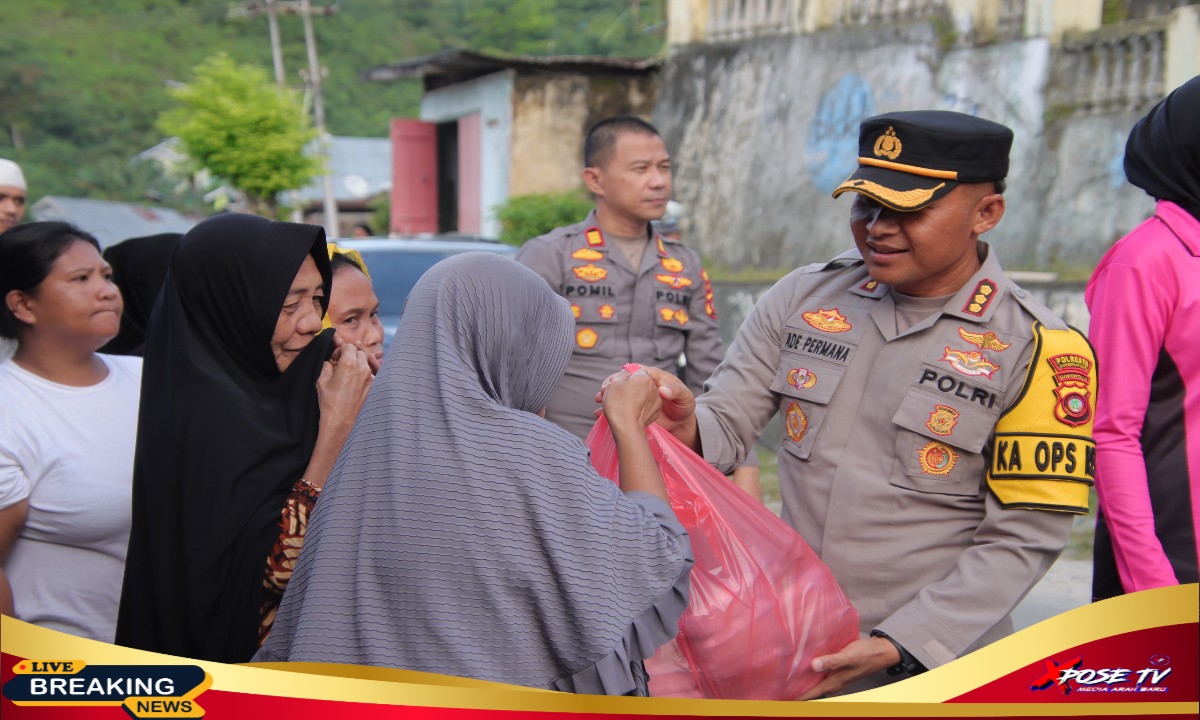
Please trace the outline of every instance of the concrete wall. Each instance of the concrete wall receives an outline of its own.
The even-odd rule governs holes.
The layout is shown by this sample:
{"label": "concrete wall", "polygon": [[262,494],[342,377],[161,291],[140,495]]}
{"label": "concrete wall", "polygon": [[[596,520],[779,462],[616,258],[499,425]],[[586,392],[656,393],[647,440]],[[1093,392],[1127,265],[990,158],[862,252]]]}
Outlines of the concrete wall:
{"label": "concrete wall", "polygon": [[930,20],[898,22],[885,26],[825,30],[816,34],[749,40],[741,43],[693,45],[674,49],[664,73],[654,118],[676,158],[676,196],[688,209],[684,233],[715,264],[732,268],[786,268],[827,258],[851,246],[847,225],[849,197],[833,200],[829,193],[856,167],[858,122],[864,117],[888,111],[934,108],[956,110],[1003,122],[1015,130],[1006,218],[988,237],[1007,268],[1061,269],[1094,265],[1106,247],[1153,210],[1150,199],[1119,182],[1124,135],[1144,107],[1130,114],[1080,116],[1061,106],[1062,82],[1054,76],[1055,53],[1048,38],[1035,38],[975,47],[952,46],[953,19],[943,14]]}
{"label": "concrete wall", "polygon": [[582,187],[582,145],[587,130],[602,118],[617,114],[631,114],[650,118],[657,93],[657,76],[608,76],[568,75],[534,75],[517,77],[514,85],[512,155],[509,189],[510,195],[563,191]]}

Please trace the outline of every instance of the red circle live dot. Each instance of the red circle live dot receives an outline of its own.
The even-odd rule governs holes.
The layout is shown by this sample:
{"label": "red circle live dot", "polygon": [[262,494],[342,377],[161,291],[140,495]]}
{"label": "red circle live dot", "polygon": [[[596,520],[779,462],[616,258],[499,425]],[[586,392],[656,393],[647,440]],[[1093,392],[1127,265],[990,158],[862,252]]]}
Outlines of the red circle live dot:
{"label": "red circle live dot", "polygon": [[22,665],[19,665],[19,669],[23,670],[27,668],[26,667],[24,664],[20,664]]}

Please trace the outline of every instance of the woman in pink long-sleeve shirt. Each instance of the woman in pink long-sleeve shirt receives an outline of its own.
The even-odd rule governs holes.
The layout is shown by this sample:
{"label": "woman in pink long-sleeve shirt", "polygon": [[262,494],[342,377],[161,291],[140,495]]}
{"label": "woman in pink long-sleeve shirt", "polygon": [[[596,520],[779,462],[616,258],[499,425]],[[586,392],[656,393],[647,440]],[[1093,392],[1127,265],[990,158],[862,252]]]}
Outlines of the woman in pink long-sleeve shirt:
{"label": "woman in pink long-sleeve shirt", "polygon": [[1200,511],[1200,174],[1200,80],[1198,76],[1175,91],[1136,124],[1126,146],[1125,169],[1129,181],[1158,199],[1155,214],[1117,243],[1102,259],[1088,285],[1085,297],[1091,312],[1090,338],[1097,353],[1100,381],[1094,435],[1097,442],[1097,488],[1101,509],[1097,523],[1093,599],[1164,586],[1197,582],[1197,546],[1196,519]]}

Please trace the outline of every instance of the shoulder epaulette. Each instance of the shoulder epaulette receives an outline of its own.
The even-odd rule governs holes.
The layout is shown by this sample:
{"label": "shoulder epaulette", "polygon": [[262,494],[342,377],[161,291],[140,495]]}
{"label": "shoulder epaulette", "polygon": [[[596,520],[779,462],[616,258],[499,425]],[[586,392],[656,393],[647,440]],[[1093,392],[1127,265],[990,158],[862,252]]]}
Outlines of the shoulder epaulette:
{"label": "shoulder epaulette", "polygon": [[1097,368],[1094,353],[1086,338],[1074,328],[1052,329],[1037,321],[1033,325],[1035,345],[1024,385],[1015,403],[1002,414],[996,425],[987,479],[988,487],[1004,509],[1038,509],[1083,514],[1088,512],[1088,489],[1094,482],[1096,450],[1092,433],[1097,392]]}
{"label": "shoulder epaulette", "polygon": [[1031,293],[1009,279],[1008,284],[1008,294],[1021,305],[1023,309],[1037,321],[1047,328],[1055,330],[1064,330],[1069,327],[1064,320],[1035,298]]}
{"label": "shoulder epaulette", "polygon": [[855,249],[843,253],[826,262],[812,264],[799,268],[800,273],[813,273],[856,266],[864,263],[860,253]]}

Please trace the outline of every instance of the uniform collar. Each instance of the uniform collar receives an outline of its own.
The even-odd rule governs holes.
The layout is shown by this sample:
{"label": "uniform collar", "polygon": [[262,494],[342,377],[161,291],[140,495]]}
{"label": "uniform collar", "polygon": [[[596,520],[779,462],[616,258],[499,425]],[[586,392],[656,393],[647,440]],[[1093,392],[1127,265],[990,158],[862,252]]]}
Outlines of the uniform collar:
{"label": "uniform collar", "polygon": [[[588,214],[582,224],[585,240],[588,246],[598,250],[608,250],[609,248],[596,218],[596,211],[594,207]],[[665,244],[673,242],[663,238],[653,229],[651,224],[647,223],[646,231],[648,239],[652,242],[659,258],[666,258],[669,254]]]}
{"label": "uniform collar", "polygon": [[1200,221],[1178,205],[1170,201],[1158,200],[1155,214],[1188,249],[1193,256],[1200,257]]}

